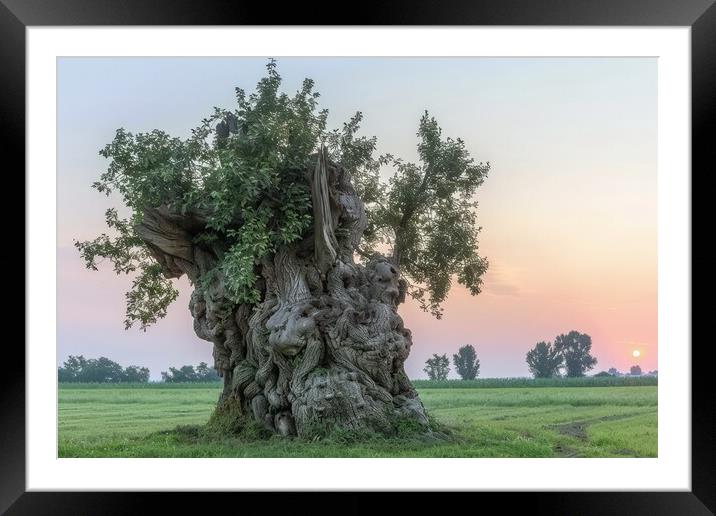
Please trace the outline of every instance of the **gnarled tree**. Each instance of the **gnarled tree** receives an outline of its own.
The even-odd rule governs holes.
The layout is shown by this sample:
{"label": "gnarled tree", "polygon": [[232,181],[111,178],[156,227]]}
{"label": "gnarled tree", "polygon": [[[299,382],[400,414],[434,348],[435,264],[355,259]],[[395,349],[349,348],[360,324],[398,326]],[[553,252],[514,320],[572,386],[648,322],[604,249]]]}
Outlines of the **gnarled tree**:
{"label": "gnarled tree", "polygon": [[[177,292],[171,279],[187,275],[194,289],[189,306],[197,336],[213,343],[214,366],[223,379],[223,390],[215,414],[226,416],[234,429],[252,418],[275,433],[309,435],[316,430],[335,427],[390,432],[395,418],[409,418],[428,427],[425,411],[403,368],[413,341],[396,308],[409,295],[437,316],[454,278],[477,295],[488,263],[476,254],[478,232],[473,195],[486,176],[490,164],[474,163],[460,139],[443,138],[436,122],[425,113],[418,128],[420,164],[408,163],[388,155],[375,157],[376,138],[357,137],[361,116],[359,112],[339,130],[326,130],[327,111],[317,111],[318,94],[308,78],[293,97],[279,91],[281,79],[272,60],[253,94],[236,89],[237,105],[233,111],[218,109],[185,139],[174,138],[159,130],[135,135],[121,129],[100,154],[111,161],[94,188],[107,194],[118,192],[130,215],[124,220],[114,208],[106,211],[106,222],[114,234],[75,244],[89,268],[96,269],[98,257],[110,259],[116,272],[137,275],[127,299],[126,328],[138,321],[143,329],[165,315]],[[380,167],[394,167],[394,173],[387,183],[380,180]]]}

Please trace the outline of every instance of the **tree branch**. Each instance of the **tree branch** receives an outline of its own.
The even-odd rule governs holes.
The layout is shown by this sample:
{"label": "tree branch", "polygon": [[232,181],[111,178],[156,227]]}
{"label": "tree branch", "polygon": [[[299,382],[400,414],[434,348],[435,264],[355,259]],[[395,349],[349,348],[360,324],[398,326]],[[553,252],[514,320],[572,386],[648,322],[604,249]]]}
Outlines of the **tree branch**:
{"label": "tree branch", "polygon": [[311,182],[311,188],[314,217],[314,236],[316,265],[323,274],[334,264],[337,257],[338,243],[334,231],[327,180],[328,173],[327,168],[327,149],[322,145],[318,154],[318,158]]}

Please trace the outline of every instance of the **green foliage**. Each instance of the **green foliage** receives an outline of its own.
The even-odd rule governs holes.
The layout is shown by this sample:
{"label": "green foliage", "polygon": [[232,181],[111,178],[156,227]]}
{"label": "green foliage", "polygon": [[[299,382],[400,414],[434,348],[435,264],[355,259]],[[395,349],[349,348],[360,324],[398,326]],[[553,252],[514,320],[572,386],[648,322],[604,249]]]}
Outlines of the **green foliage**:
{"label": "green foliage", "polygon": [[630,375],[635,376],[640,376],[642,375],[642,371],[639,365],[635,365],[630,367]]}
{"label": "green foliage", "polygon": [[472,295],[480,294],[483,274],[489,263],[477,254],[479,228],[476,214],[477,202],[473,200],[474,193],[483,182],[489,170],[489,164],[477,163],[471,158],[462,139],[442,138],[442,132],[435,119],[425,112],[420,121],[418,133],[420,165],[392,158],[395,173],[390,179],[381,203],[377,203],[377,212],[372,218],[376,225],[375,231],[386,241],[393,244],[393,259],[403,274],[411,279],[409,293],[423,309],[440,318],[442,314],[441,304],[446,298],[455,276],[458,282],[468,288]]}
{"label": "green foliage", "polygon": [[336,129],[327,133],[324,142],[329,152],[329,156],[334,162],[339,163],[351,173],[353,186],[366,207],[366,213],[368,224],[363,236],[362,247],[360,251],[364,256],[368,256],[374,251],[374,247],[385,240],[378,231],[383,224],[381,217],[385,216],[383,209],[387,187],[381,179],[380,174],[381,167],[390,163],[393,158],[389,155],[374,157],[378,139],[374,137],[357,136],[363,116],[362,112],[357,112],[340,130]]}
{"label": "green foliage", "polygon": [[577,377],[584,376],[586,371],[593,368],[597,364],[597,359],[591,356],[590,352],[592,343],[589,335],[580,333],[576,331],[570,331],[567,335],[562,334],[556,337],[554,343],[554,350],[563,357],[567,377]]}
{"label": "green foliage", "polygon": [[550,378],[558,375],[563,361],[562,355],[549,343],[543,341],[536,344],[534,348],[529,351],[526,355],[526,361],[530,371],[536,378]]}
{"label": "green foliage", "polygon": [[[477,223],[475,193],[489,172],[489,163],[477,163],[471,158],[463,140],[443,137],[436,120],[425,112],[420,121],[417,134],[420,164],[411,163],[387,154],[374,158],[375,138],[355,138],[362,116],[359,112],[342,130],[330,133],[327,140],[332,157],[351,171],[356,190],[365,203],[368,222],[360,251],[363,256],[370,256],[381,243],[392,246],[392,261],[400,268],[401,274],[409,279],[409,294],[422,308],[440,319],[442,312],[441,304],[446,298],[454,280],[467,287],[472,295],[480,294],[483,275],[489,263],[477,254],[479,227]],[[391,166],[394,172],[387,183],[381,181],[379,171],[384,166]]]}
{"label": "green foliage", "polygon": [[446,380],[449,370],[449,360],[445,354],[441,355],[433,354],[432,358],[428,359],[426,362],[426,366],[423,370],[427,373],[430,380]]}
{"label": "green foliage", "polygon": [[[596,365],[597,359],[591,356],[591,336],[571,330],[568,334],[561,334],[556,337],[554,343],[542,342],[537,343],[534,348],[527,353],[526,360],[531,373],[537,378],[546,378],[557,376],[560,368],[564,368],[567,377],[581,377]],[[609,374],[616,374],[616,370],[610,370]]]}
{"label": "green foliage", "polygon": [[236,303],[257,303],[258,295],[254,265],[278,246],[295,241],[309,228],[311,221],[310,193],[304,172],[325,128],[327,112],[316,112],[318,93],[313,91],[313,82],[307,79],[294,97],[278,91],[282,80],[276,71],[275,61],[267,65],[267,76],[259,82],[255,93],[248,95],[241,89],[236,89],[237,107],[232,111],[217,109],[186,139],[172,138],[158,130],[135,135],[123,129],[118,130],[113,141],[99,152],[110,161],[108,169],[93,186],[107,195],[116,190],[132,213],[129,219],[119,221],[114,210],[106,223],[120,234],[115,239],[103,234],[92,242],[75,242],[89,268],[96,269],[97,258],[107,258],[113,262],[117,273],[141,271],[127,297],[127,328],[138,320],[144,328],[165,315],[167,306],[176,298],[176,291],[168,280],[161,277],[141,239],[136,236],[135,227],[141,222],[146,209],[165,206],[179,213],[206,213],[206,229],[196,238],[205,242],[220,242],[226,251],[219,267],[224,273],[228,292]]}
{"label": "green foliage", "polygon": [[479,375],[480,362],[477,358],[475,348],[471,345],[466,345],[459,348],[458,353],[453,355],[453,362],[457,372],[463,380],[473,380]]}
{"label": "green foliage", "polygon": [[63,383],[118,383],[122,382],[135,383],[148,383],[150,372],[148,368],[131,365],[124,369],[117,363],[105,357],[97,359],[85,359],[82,355],[76,356],[70,355],[58,370],[58,382]]}
{"label": "green foliage", "polygon": [[141,329],[146,331],[147,327],[166,315],[168,306],[178,297],[178,291],[173,284],[162,276],[162,270],[160,264],[144,261],[139,266],[140,272],[133,281],[132,289],[125,294],[126,300],[126,309],[125,328],[129,329],[135,321],[139,321]]}
{"label": "green foliage", "polygon": [[206,362],[200,362],[196,368],[192,365],[185,365],[179,368],[170,367],[169,372],[161,371],[162,381],[168,383],[196,383],[217,382],[221,379],[215,370],[209,367]]}
{"label": "green foliage", "polygon": [[[204,223],[194,242],[211,247],[221,259],[210,275],[221,274],[231,302],[255,304],[261,300],[257,284],[257,266],[280,247],[308,235],[312,224],[311,196],[306,171],[311,169],[319,145],[326,145],[332,159],[350,171],[356,191],[364,201],[369,224],[359,253],[367,257],[382,244],[393,245],[393,260],[409,280],[409,293],[424,308],[440,318],[440,303],[445,300],[454,278],[478,295],[488,262],[476,254],[478,228],[472,196],[489,171],[489,164],[475,164],[461,139],[443,138],[436,121],[425,112],[418,129],[420,164],[407,163],[390,155],[375,157],[377,139],[358,135],[362,114],[358,111],[341,129],[327,130],[327,110],[318,110],[318,96],[312,80],[307,78],[293,96],[280,92],[281,82],[274,59],[269,61],[266,76],[260,80],[253,94],[236,88],[236,106],[231,110],[217,108],[185,139],[172,137],[160,130],[134,134],[122,128],[99,153],[109,160],[108,168],[92,186],[106,196],[116,191],[131,214],[122,220],[113,208],[106,212],[106,223],[114,234],[75,244],[89,269],[96,269],[100,259],[109,259],[116,273],[137,275],[127,296],[126,328],[138,322],[143,330],[163,316],[178,293],[136,231],[148,209],[163,207]],[[390,165],[396,172],[387,183],[380,181],[380,169]]]}
{"label": "green foliage", "polygon": [[[105,214],[105,220],[108,227],[114,230],[116,236],[113,238],[103,233],[94,240],[85,242],[75,241],[74,244],[84,260],[88,269],[97,270],[98,259],[110,259],[117,274],[136,273],[131,289],[126,295],[126,310],[125,327],[129,329],[135,321],[139,321],[142,329],[146,331],[147,327],[166,315],[167,307],[178,297],[178,292],[171,282],[163,277],[161,266],[152,260],[149,252],[142,240],[136,235],[132,221],[128,219],[120,219],[116,209],[110,207]],[[100,191],[106,191],[104,186],[99,186]]]}
{"label": "green foliage", "polygon": [[140,367],[131,365],[125,368],[123,378],[123,382],[128,383],[148,383],[150,373],[149,369],[145,367]]}

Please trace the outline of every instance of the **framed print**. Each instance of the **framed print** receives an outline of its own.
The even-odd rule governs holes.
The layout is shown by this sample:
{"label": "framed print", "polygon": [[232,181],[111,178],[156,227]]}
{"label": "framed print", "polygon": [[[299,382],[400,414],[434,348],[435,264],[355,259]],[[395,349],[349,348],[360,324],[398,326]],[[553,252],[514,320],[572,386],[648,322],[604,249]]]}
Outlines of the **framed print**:
{"label": "framed print", "polygon": [[714,510],[713,405],[707,397],[705,345],[693,335],[692,269],[693,180],[711,159],[716,8],[702,0],[678,6],[544,2],[539,8],[518,2],[377,7],[359,14],[350,26],[278,13],[177,2],[163,10],[129,2],[3,2],[2,47],[6,63],[1,106],[9,129],[7,151],[26,172],[26,351],[8,350],[20,376],[4,378],[1,508],[11,514],[135,510],[151,495],[169,499],[178,491],[400,491],[464,491],[544,508],[544,513],[709,513]]}

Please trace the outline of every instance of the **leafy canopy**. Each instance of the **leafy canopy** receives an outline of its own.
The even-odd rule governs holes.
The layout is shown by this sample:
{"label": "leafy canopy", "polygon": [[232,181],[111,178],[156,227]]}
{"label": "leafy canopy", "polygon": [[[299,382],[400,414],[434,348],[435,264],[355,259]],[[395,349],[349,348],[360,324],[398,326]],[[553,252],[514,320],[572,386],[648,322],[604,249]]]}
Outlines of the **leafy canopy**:
{"label": "leafy canopy", "polygon": [[593,368],[597,363],[597,359],[591,355],[591,350],[592,342],[590,336],[573,330],[566,334],[562,334],[556,337],[554,343],[554,347],[557,352],[561,354],[564,360],[564,365],[567,377],[579,377],[584,376],[585,372]]}
{"label": "leafy canopy", "polygon": [[412,280],[410,294],[424,308],[440,319],[442,314],[441,303],[445,300],[452,285],[453,276],[474,295],[481,293],[482,277],[489,263],[477,254],[479,228],[476,216],[477,202],[473,200],[474,193],[483,182],[489,170],[489,164],[475,163],[461,139],[443,138],[442,132],[435,119],[425,112],[421,119],[417,133],[420,164],[405,162],[400,159],[390,159],[395,172],[385,189],[384,202],[377,202],[377,208],[371,218],[377,234],[393,244],[393,258],[403,274]]}
{"label": "leafy canopy", "polygon": [[458,353],[453,355],[453,362],[457,372],[463,380],[473,380],[479,375],[480,362],[477,358],[475,348],[471,345],[467,345],[459,348]]}
{"label": "leafy canopy", "polygon": [[526,355],[526,361],[529,369],[535,378],[550,378],[559,375],[559,369],[562,365],[563,361],[562,355],[549,343],[543,341],[536,344],[534,348],[529,351]]}
{"label": "leafy canopy", "polygon": [[[250,95],[238,87],[234,110],[216,109],[185,139],[173,137],[160,130],[135,135],[120,128],[112,141],[99,152],[110,164],[93,187],[104,194],[118,193],[131,214],[124,220],[113,207],[104,216],[113,235],[103,234],[94,240],[74,243],[90,269],[96,269],[100,259],[109,259],[117,274],[136,274],[132,289],[127,294],[126,328],[138,321],[143,329],[165,315],[168,306],[178,293],[135,230],[148,209],[162,207],[202,222],[195,242],[211,247],[221,260],[211,274],[221,274],[232,302],[258,304],[257,266],[280,247],[304,237],[312,226],[311,196],[306,174],[320,145],[326,145],[332,159],[351,172],[355,189],[365,203],[369,225],[358,253],[367,258],[382,246],[391,246],[393,261],[409,281],[409,294],[439,318],[454,276],[475,295],[479,293],[487,262],[477,254],[478,232],[473,195],[489,171],[489,164],[475,164],[461,139],[443,138],[436,121],[425,112],[419,123],[418,140],[419,164],[408,163],[389,155],[375,156],[377,139],[357,135],[363,115],[359,112],[339,129],[327,130],[328,110],[318,110],[318,94],[311,79],[305,79],[300,89],[291,96],[280,91],[281,79],[274,60],[269,60],[265,76]],[[395,172],[387,182],[381,180],[381,170],[387,167]]]}
{"label": "leafy canopy", "polygon": [[431,358],[426,361],[426,365],[424,369],[430,380],[446,380],[449,372],[449,361],[446,354],[441,355],[433,354]]}

